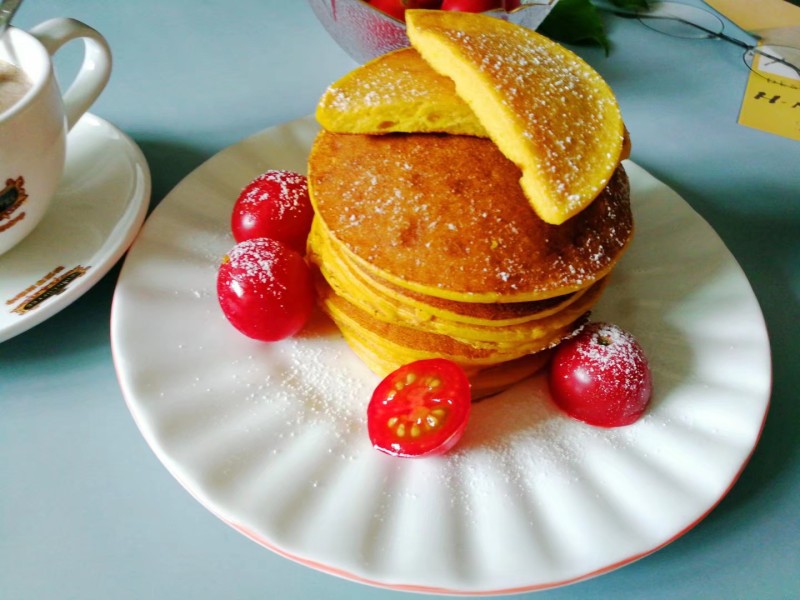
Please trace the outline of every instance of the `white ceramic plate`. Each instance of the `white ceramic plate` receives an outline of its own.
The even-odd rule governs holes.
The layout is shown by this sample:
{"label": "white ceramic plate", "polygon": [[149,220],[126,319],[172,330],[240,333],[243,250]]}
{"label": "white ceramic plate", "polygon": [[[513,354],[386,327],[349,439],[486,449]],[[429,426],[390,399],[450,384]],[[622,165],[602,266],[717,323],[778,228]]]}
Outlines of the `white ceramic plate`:
{"label": "white ceramic plate", "polygon": [[130,245],[144,220],[151,193],[150,173],[145,159],[138,147],[130,138],[105,120],[86,113],[68,135],[65,172],[49,211],[37,228],[23,241],[0,258],[0,342],[19,334],[44,321],[72,303],[99,281],[121,257]]}
{"label": "white ceramic plate", "polygon": [[168,470],[211,512],[249,537],[279,553],[313,567],[354,580],[397,589],[465,594],[518,592],[553,587],[609,571],[660,548],[693,526],[716,505],[735,481],[756,444],[766,414],[770,384],[769,347],[762,314],[744,275],[715,232],[676,194],[635,165],[629,165],[638,234],[594,316],[625,326],[638,337],[650,357],[656,392],[649,414],[632,426],[614,430],[594,428],[564,417],[552,404],[541,376],[476,405],[466,434],[455,451],[445,457],[417,460],[391,458],[370,448],[365,429],[364,407],[377,379],[358,361],[329,323],[318,317],[298,338],[266,345],[244,338],[227,323],[216,302],[215,281],[218,259],[235,244],[228,230],[230,210],[241,187],[268,167],[304,171],[308,149],[318,127],[308,118],[265,131],[220,153],[187,177],[157,208],[129,253],[116,290],[112,314],[112,339],[116,368],[127,403],[143,435]]}

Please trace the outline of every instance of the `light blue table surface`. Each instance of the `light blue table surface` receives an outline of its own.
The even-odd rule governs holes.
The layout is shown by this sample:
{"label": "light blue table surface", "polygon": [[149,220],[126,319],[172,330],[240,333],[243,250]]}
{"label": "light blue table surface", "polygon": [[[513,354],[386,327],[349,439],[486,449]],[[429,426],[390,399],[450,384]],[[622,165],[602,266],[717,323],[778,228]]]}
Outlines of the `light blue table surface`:
{"label": "light blue table surface", "polygon": [[[166,471],[141,437],[123,401],[113,367],[109,339],[110,303],[119,271],[116,267],[89,293],[50,320],[0,345],[0,599],[321,598],[356,600],[400,598],[404,593],[368,587],[303,567],[257,545],[218,520],[190,496]],[[737,125],[747,73],[737,48],[720,42],[675,40],[655,33],[634,22],[609,20],[614,49],[608,58],[598,49],[576,49],[609,80],[619,99],[633,142],[633,159],[680,193],[715,228],[745,270],[765,315],[773,352],[774,385],[770,413],[760,443],[738,483],[712,513],[690,532],[656,553],[610,574],[567,587],[525,596],[545,600],[569,598],[662,599],[771,599],[800,597],[800,435],[800,143]],[[16,25],[26,28],[53,16],[74,16],[105,33],[116,56],[111,84],[92,110],[132,136],[147,156],[153,175],[153,207],[191,170],[220,150],[264,128],[309,114],[325,86],[355,66],[319,25],[307,4],[298,0],[139,0],[135,2],[28,0],[17,15]]]}

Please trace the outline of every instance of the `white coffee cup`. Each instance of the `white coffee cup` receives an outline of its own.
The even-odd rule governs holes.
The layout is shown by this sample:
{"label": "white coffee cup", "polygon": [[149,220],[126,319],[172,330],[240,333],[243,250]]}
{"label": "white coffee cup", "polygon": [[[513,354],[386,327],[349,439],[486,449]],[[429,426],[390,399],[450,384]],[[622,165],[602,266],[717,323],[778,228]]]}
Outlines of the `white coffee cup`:
{"label": "white coffee cup", "polygon": [[[47,21],[26,32],[13,27],[8,29],[0,42],[0,59],[19,68],[30,79],[31,87],[21,98],[0,114],[0,254],[6,252],[25,238],[43,218],[57,189],[64,168],[67,133],[92,104],[103,90],[110,76],[112,61],[110,49],[102,35],[87,25],[73,19],[60,18]],[[67,42],[79,38],[84,40],[84,53],[82,65],[64,94],[60,90],[53,71],[52,56]]]}

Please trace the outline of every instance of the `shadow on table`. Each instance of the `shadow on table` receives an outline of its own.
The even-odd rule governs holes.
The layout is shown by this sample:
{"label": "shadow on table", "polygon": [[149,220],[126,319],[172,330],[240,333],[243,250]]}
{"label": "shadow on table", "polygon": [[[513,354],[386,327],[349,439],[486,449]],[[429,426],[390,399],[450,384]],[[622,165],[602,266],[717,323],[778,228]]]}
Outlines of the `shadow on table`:
{"label": "shadow on table", "polygon": [[150,168],[152,180],[152,191],[150,207],[151,212],[157,205],[181,180],[213,155],[212,151],[201,149],[193,146],[176,144],[168,141],[137,136],[134,133],[134,138],[144,154]]}

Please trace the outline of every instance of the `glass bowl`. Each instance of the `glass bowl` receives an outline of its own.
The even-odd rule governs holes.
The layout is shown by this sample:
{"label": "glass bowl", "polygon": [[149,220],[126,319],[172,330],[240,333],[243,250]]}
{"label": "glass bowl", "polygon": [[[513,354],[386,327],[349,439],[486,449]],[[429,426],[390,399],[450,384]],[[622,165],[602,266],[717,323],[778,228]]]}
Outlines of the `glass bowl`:
{"label": "glass bowl", "polygon": [[[389,51],[409,46],[404,23],[380,11],[363,0],[309,0],[312,9],[324,27],[337,43],[355,60],[360,63],[366,62]],[[558,0],[523,0],[518,8],[508,11],[501,9],[492,10],[485,13],[535,30],[541,23]]]}

